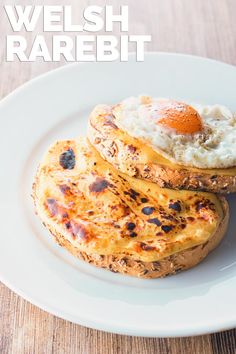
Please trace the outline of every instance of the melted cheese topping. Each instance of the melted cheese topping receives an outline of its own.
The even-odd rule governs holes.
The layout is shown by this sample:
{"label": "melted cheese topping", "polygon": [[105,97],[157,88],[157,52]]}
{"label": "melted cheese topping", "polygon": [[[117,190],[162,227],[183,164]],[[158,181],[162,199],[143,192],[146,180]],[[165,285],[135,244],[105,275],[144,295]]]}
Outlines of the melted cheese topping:
{"label": "melted cheese topping", "polygon": [[[36,177],[35,194],[36,208],[41,219],[73,244],[76,248],[89,254],[132,256],[136,259],[149,262],[157,261],[170,255],[206,242],[213,236],[224,216],[221,203],[216,195],[205,193],[186,191],[177,191],[160,188],[152,183],[132,178],[120,173],[109,164],[103,160],[97,152],[84,138],[77,143],[73,141],[63,141],[55,143],[49,150],[40,166]],[[60,156],[69,150],[73,150],[75,157],[75,166],[71,169],[64,169],[60,164]]]}

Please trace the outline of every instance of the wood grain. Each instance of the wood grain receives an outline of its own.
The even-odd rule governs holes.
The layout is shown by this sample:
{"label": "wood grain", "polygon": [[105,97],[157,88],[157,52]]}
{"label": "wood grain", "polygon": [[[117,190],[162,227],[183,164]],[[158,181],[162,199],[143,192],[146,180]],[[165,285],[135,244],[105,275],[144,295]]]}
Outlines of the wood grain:
{"label": "wood grain", "polygon": [[[15,294],[2,284],[0,288],[0,354],[38,353],[43,354],[53,353],[100,354],[151,354],[155,353],[168,354],[190,353],[209,354],[231,354],[236,353],[236,334],[235,330],[204,336],[172,339],[140,338],[110,334],[85,328],[60,319],[45,312],[30,304]],[[108,4],[115,4],[116,8],[122,4],[128,4],[130,11],[130,33],[145,34],[152,34],[152,43],[147,46],[147,50],[185,52],[217,59],[236,65],[236,0],[230,0],[133,0],[120,1],[116,0],[110,0]],[[5,36],[12,33],[10,26],[3,12],[3,4],[20,4],[25,5],[31,2],[23,0],[15,1],[0,1],[0,97],[2,98],[20,85],[38,75],[65,63],[46,63],[39,60],[34,63],[21,63],[17,62],[9,63],[5,62]],[[33,4],[70,4],[74,6],[76,16],[81,16],[84,7],[90,4],[104,5],[104,1],[75,0],[65,1],[37,1]],[[31,41],[36,33],[27,33],[27,39]],[[49,32],[47,36],[49,42],[52,35]],[[40,27],[36,31],[40,33]]]}

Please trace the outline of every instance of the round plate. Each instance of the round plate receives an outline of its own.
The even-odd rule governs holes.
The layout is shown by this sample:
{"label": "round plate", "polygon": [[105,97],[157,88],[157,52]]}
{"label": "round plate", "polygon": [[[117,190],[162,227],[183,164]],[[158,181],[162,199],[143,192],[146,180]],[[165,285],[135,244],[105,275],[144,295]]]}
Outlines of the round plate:
{"label": "round plate", "polygon": [[[63,318],[82,325],[102,330],[124,334],[155,337],[196,335],[236,327],[235,295],[236,291],[236,218],[232,218],[227,236],[218,248],[214,251],[199,265],[192,269],[174,276],[155,280],[142,280],[109,272],[92,266],[78,260],[54,243],[50,235],[35,215],[31,194],[32,179],[38,164],[47,147],[57,139],[72,139],[81,134],[85,134],[88,114],[97,103],[115,103],[128,96],[143,94],[181,99],[188,101],[213,104],[217,103],[224,104],[236,111],[235,89],[236,85],[236,68],[219,62],[201,58],[183,55],[159,53],[147,54],[143,63],[137,63],[132,55],[129,62],[75,64],[69,65],[32,80],[0,102],[1,127],[0,132],[1,167],[0,230],[0,280],[14,291],[32,303],[49,312]],[[231,212],[236,213],[236,199],[234,195],[229,197]]]}

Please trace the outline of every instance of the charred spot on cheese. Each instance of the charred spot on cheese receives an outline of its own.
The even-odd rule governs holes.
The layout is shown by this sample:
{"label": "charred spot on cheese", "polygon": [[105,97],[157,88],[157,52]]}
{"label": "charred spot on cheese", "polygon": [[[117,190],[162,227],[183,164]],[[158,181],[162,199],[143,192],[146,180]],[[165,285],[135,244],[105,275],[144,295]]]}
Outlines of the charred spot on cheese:
{"label": "charred spot on cheese", "polygon": [[195,218],[190,216],[191,217],[187,217],[186,219],[191,222],[192,222],[196,219]]}
{"label": "charred spot on cheese", "polygon": [[162,229],[165,233],[169,233],[173,228],[173,226],[171,225],[162,225],[161,229],[162,227]]}
{"label": "charred spot on cheese", "polygon": [[186,224],[182,223],[183,224],[180,224],[181,229],[185,229],[186,228]]}
{"label": "charred spot on cheese", "polygon": [[142,250],[149,251],[155,250],[155,247],[148,245],[142,242],[140,242],[140,246]]}
{"label": "charred spot on cheese", "polygon": [[73,150],[74,149],[69,148],[69,149],[65,151],[60,155],[59,162],[60,164],[63,169],[68,169],[70,170],[74,168],[75,166],[75,154]]}
{"label": "charred spot on cheese", "polygon": [[59,220],[63,221],[69,217],[68,213],[65,207],[62,206],[58,204],[58,203],[55,199],[51,198],[47,198],[46,203],[45,203],[50,213],[51,217],[57,216],[59,219]]}
{"label": "charred spot on cheese", "polygon": [[103,192],[109,185],[110,187],[110,183],[106,180],[104,178],[100,178],[100,177],[96,179],[89,187],[90,192],[93,192],[98,193]]}
{"label": "charred spot on cheese", "polygon": [[68,229],[72,228],[71,227],[71,225],[70,221],[69,221],[65,223],[65,227]]}
{"label": "charred spot on cheese", "polygon": [[134,230],[136,226],[135,223],[131,222],[128,222],[126,225],[128,230],[130,231]]}
{"label": "charred spot on cheese", "polygon": [[86,229],[83,225],[73,220],[71,220],[69,229],[73,238],[75,239],[78,238],[81,240],[86,240],[88,237]]}
{"label": "charred spot on cheese", "polygon": [[153,219],[148,219],[147,222],[150,223],[155,224],[157,226],[161,226],[162,224],[160,220],[156,218],[151,218]]}
{"label": "charred spot on cheese", "polygon": [[136,152],[137,148],[131,144],[129,145],[128,146],[128,151],[132,154],[134,154]]}
{"label": "charred spot on cheese", "polygon": [[124,193],[125,195],[129,195],[133,200],[136,200],[139,195],[140,195],[140,193],[131,188],[129,191],[125,191]]}
{"label": "charred spot on cheese", "polygon": [[137,233],[135,232],[131,232],[130,235],[130,237],[136,237],[137,235]]}
{"label": "charred spot on cheese", "polygon": [[146,207],[142,208],[142,213],[146,215],[151,215],[155,210],[155,208],[153,207]]}
{"label": "charred spot on cheese", "polygon": [[200,210],[208,207],[211,208],[210,202],[207,198],[207,200],[201,201],[197,201],[195,205],[196,205],[196,211],[199,212]]}
{"label": "charred spot on cheese", "polygon": [[175,222],[179,222],[178,221],[173,215],[169,214],[161,213],[163,219],[168,220]]}
{"label": "charred spot on cheese", "polygon": [[178,212],[182,211],[181,210],[181,205],[179,201],[175,201],[177,202],[170,202],[169,204],[169,208],[174,210]]}
{"label": "charred spot on cheese", "polygon": [[141,194],[133,189],[130,189],[130,195],[132,199],[136,200],[137,196],[138,196]]}
{"label": "charred spot on cheese", "polygon": [[60,185],[59,188],[61,192],[65,195],[69,190],[70,192],[70,187],[64,184],[62,185]]}
{"label": "charred spot on cheese", "polygon": [[47,198],[46,203],[46,205],[52,217],[53,216],[54,216],[58,214],[58,204],[56,200],[52,198]]}
{"label": "charred spot on cheese", "polygon": [[144,197],[142,197],[141,200],[142,203],[147,203],[148,201],[148,199]]}
{"label": "charred spot on cheese", "polygon": [[162,236],[163,234],[161,231],[159,232],[158,233],[157,231],[156,236]]}

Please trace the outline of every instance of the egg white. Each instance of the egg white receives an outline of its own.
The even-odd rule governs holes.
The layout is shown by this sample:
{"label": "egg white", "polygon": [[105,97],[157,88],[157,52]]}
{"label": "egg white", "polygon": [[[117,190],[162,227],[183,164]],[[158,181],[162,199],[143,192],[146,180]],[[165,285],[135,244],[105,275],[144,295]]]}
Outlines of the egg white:
{"label": "egg white", "polygon": [[166,100],[162,98],[151,98],[144,95],[139,97],[131,97],[121,102],[119,105],[115,106],[113,112],[116,120],[116,124],[130,135],[136,138],[141,139],[148,144],[156,151],[163,156],[175,163],[200,168],[227,168],[236,166],[236,114],[233,114],[227,107],[220,105],[212,105],[190,104],[198,112],[202,119],[203,127],[203,131],[193,134],[179,134],[174,129],[170,129],[156,123],[155,114],[155,109],[159,100]]}

